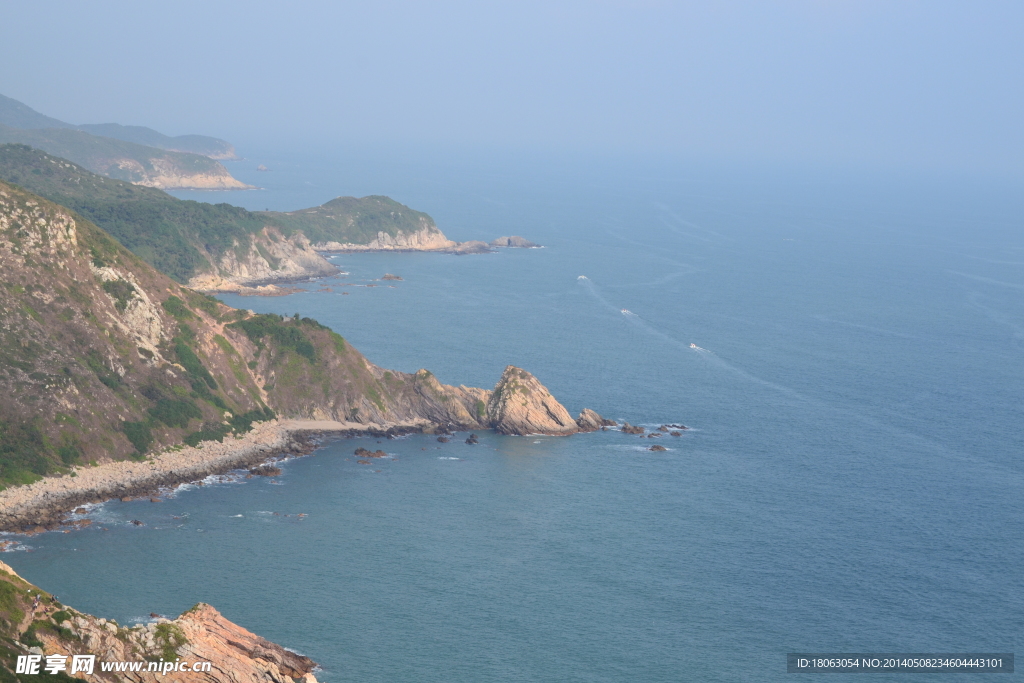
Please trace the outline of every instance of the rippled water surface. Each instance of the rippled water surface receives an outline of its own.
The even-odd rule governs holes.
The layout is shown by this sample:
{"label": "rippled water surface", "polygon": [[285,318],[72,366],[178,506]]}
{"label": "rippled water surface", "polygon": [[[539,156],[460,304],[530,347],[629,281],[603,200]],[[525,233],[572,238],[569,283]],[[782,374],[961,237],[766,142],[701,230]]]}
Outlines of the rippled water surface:
{"label": "rippled water surface", "polygon": [[[428,367],[445,383],[490,387],[508,362],[530,369],[573,413],[588,406],[609,417],[652,426],[679,421],[693,428],[682,437],[661,437],[666,453],[645,450],[653,441],[611,431],[561,438],[482,435],[477,446],[417,436],[381,442],[369,438],[330,441],[313,456],[285,462],[281,477],[227,480],[181,491],[162,502],[112,502],[89,512],[94,528],[29,538],[30,551],[4,554],[15,569],[77,608],[127,622],[209,601],[236,622],[322,662],[324,681],[784,681],[786,652],[1013,651],[1024,630],[1024,503],[1021,462],[1024,373],[1024,252],[1019,207],[1009,194],[972,188],[889,188],[884,184],[702,179],[662,171],[479,169],[450,166],[357,169],[334,159],[264,158],[272,173],[236,172],[268,190],[212,197],[257,208],[295,209],[343,194],[387,193],[430,214],[457,240],[519,233],[546,246],[487,255],[372,254],[335,257],[346,273],[281,299],[223,297],[237,307],[311,316],[333,327],[379,365],[407,371]],[[360,445],[390,456],[363,466],[352,454]],[[387,271],[405,279],[390,283],[378,280]]]}

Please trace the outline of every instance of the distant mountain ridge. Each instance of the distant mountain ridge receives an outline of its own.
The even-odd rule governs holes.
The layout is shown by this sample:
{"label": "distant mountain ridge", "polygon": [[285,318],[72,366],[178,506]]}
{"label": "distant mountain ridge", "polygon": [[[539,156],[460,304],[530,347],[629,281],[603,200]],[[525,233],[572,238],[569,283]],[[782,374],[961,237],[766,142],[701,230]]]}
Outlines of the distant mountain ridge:
{"label": "distant mountain ridge", "polygon": [[92,134],[170,151],[193,153],[216,159],[233,159],[237,158],[233,144],[215,137],[199,135],[168,136],[147,127],[112,123],[90,124],[71,124],[42,114],[14,99],[0,95],[0,124],[21,129],[39,129],[52,128],[75,129]]}
{"label": "distant mountain ridge", "polygon": [[77,126],[44,115],[13,99],[0,95],[0,143],[20,143],[30,145],[75,162],[95,172],[137,184],[164,189],[247,189],[251,187],[234,178],[216,159],[236,158],[233,146],[228,142],[211,137],[192,135],[169,137],[149,128],[116,124],[92,124]]}

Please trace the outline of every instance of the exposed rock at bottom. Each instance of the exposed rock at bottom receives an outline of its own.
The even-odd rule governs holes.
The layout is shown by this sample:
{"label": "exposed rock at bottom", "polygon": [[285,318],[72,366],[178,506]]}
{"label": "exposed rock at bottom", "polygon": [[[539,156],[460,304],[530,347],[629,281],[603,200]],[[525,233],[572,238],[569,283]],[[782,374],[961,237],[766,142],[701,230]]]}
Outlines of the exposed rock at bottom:
{"label": "exposed rock at bottom", "polygon": [[252,468],[249,471],[250,474],[257,476],[278,476],[282,473],[281,469],[271,465],[266,464],[261,466]]}
{"label": "exposed rock at bottom", "polygon": [[645,429],[643,427],[631,425],[630,423],[624,422],[621,428],[621,432],[628,434],[639,434],[641,435],[645,433]]}
{"label": "exposed rock at bottom", "polygon": [[664,446],[660,445],[656,444],[651,446],[648,450],[657,452],[660,451],[665,451],[669,450]]}
{"label": "exposed rock at bottom", "polygon": [[[91,616],[59,603],[51,596],[25,581],[6,565],[0,562],[0,583],[4,584],[5,603],[0,608],[4,620],[0,625],[0,632],[15,654],[43,654],[40,670],[47,665],[46,656],[63,656],[69,675],[72,655],[92,655],[96,657],[93,672],[86,680],[122,680],[140,683],[172,682],[177,683],[243,683],[317,683],[312,671],[317,665],[310,659],[285,649],[231,622],[210,605],[200,603],[172,621],[153,613],[156,623],[126,627],[109,620]],[[147,671],[148,662],[161,660],[191,664],[209,662],[209,671]],[[141,662],[143,671],[115,675],[101,673],[100,662]],[[5,658],[0,661],[0,673],[14,681],[14,672],[2,670],[15,664]],[[36,643],[31,649],[21,639]]]}
{"label": "exposed rock at bottom", "polygon": [[353,452],[357,457],[364,458],[382,458],[387,456],[387,454],[384,450],[370,451],[365,448],[359,447]]}

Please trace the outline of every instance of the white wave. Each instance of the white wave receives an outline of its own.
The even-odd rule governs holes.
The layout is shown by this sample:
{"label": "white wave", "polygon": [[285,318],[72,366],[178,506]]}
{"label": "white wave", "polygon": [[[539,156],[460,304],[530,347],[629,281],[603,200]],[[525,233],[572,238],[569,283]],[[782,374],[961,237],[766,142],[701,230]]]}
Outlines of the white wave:
{"label": "white wave", "polygon": [[586,280],[590,279],[588,277],[584,275],[581,275],[576,279],[581,280]]}

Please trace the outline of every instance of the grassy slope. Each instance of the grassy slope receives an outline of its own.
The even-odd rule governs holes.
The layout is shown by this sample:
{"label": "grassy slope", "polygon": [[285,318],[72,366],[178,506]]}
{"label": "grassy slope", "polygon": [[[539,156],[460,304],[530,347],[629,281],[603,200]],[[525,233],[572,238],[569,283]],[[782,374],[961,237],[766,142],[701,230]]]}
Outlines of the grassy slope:
{"label": "grassy slope", "polygon": [[[95,226],[46,201],[0,182],[0,265],[5,275],[0,291],[0,483],[21,483],[77,463],[128,456],[161,444],[175,443],[209,425],[221,424],[225,410],[239,417],[258,409],[263,417],[265,406],[253,376],[233,373],[230,359],[213,342],[217,317],[230,310],[211,299],[185,289],[152,269]],[[116,277],[104,281],[95,268],[111,268]]]}
{"label": "grassy slope", "polygon": [[370,196],[362,198],[339,197],[323,205],[289,213],[261,212],[269,221],[288,231],[302,231],[313,244],[332,241],[357,244],[367,244],[377,237],[378,232],[384,232],[394,237],[400,231],[409,234],[425,228],[437,231],[434,220],[425,213],[416,211],[385,196]]}
{"label": "grassy slope", "polygon": [[215,257],[265,226],[276,226],[289,235],[301,230],[312,242],[333,241],[366,244],[382,230],[394,236],[400,230],[411,232],[423,224],[435,226],[428,215],[413,210],[386,197],[338,198],[322,206],[290,213],[252,212],[224,203],[214,205],[178,199],[162,191],[98,175],[60,158],[23,145],[0,145],[0,178],[73,209],[103,228],[147,262],[182,283],[194,275],[210,268],[197,246],[201,246]]}
{"label": "grassy slope", "polygon": [[70,160],[93,171],[131,182],[139,182],[147,179],[143,173],[131,168],[121,168],[117,162],[126,159],[136,161],[146,173],[157,174],[154,160],[166,161],[181,175],[205,174],[224,175],[228,172],[217,162],[207,157],[195,154],[162,150],[130,142],[90,134],[79,130],[54,128],[29,130],[16,128],[0,124],[0,143],[17,143],[30,145],[54,155]]}
{"label": "grassy slope", "polygon": [[250,234],[261,230],[266,223],[260,217],[243,209],[222,203],[217,205],[178,199],[158,189],[144,187],[98,175],[69,162],[24,145],[1,145],[0,150],[0,178],[75,210],[107,231],[125,246],[151,265],[180,282],[185,282],[196,273],[211,267],[195,245],[201,245],[216,256],[231,247],[235,239],[242,241]]}

